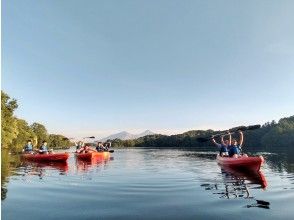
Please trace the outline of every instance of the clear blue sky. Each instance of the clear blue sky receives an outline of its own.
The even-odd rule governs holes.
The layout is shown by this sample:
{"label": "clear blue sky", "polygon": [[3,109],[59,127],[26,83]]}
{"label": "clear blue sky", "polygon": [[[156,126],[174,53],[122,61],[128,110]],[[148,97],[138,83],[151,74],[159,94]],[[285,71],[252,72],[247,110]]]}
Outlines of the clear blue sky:
{"label": "clear blue sky", "polygon": [[36,121],[44,124],[51,133],[61,133],[71,136],[95,135],[100,137],[123,130],[138,132],[148,129],[156,132],[175,133],[193,129],[219,129],[248,124],[263,123],[270,120],[292,115],[294,111],[294,1],[254,1],[238,1],[168,0],[134,1],[62,0],[2,0],[2,88],[11,96],[17,98],[20,106],[15,114],[31,123]]}

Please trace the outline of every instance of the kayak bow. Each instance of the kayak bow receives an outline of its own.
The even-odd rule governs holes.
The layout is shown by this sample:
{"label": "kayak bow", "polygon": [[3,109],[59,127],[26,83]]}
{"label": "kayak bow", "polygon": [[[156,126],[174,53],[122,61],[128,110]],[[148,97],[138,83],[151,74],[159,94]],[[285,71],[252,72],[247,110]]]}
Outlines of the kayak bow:
{"label": "kayak bow", "polygon": [[264,158],[261,156],[248,157],[242,156],[237,158],[229,157],[222,157],[218,155],[217,156],[217,161],[221,166],[228,167],[235,169],[253,171],[257,172],[261,169],[260,168],[264,161]]}

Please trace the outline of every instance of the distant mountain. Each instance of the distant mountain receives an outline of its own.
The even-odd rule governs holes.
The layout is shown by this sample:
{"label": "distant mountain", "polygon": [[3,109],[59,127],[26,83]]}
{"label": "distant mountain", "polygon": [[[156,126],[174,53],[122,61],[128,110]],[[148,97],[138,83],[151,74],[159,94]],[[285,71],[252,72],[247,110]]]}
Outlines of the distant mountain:
{"label": "distant mountain", "polygon": [[100,141],[104,141],[117,139],[124,140],[128,140],[135,139],[149,135],[151,135],[155,134],[155,133],[149,130],[147,130],[143,132],[138,134],[132,134],[128,132],[125,131],[110,135],[111,136],[106,137],[101,139]]}

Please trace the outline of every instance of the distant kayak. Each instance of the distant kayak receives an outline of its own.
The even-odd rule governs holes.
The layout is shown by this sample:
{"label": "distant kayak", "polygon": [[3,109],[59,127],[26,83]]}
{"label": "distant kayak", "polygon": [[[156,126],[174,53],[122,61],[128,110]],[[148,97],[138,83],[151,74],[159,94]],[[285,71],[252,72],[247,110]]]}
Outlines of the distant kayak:
{"label": "distant kayak", "polygon": [[110,152],[106,151],[104,152],[96,152],[80,153],[76,153],[76,157],[79,159],[87,160],[91,160],[93,158],[98,158],[96,157],[100,158],[107,159],[110,157]]}
{"label": "distant kayak", "polygon": [[23,159],[35,161],[40,162],[64,162],[68,159],[69,155],[68,153],[53,153],[49,154],[23,154],[21,155]]}
{"label": "distant kayak", "polygon": [[217,156],[217,161],[220,165],[225,167],[229,167],[233,169],[245,170],[250,171],[258,172],[260,169],[260,168],[264,161],[264,159],[262,156],[248,157],[244,157],[244,156],[236,158],[228,157],[222,157],[218,155]]}

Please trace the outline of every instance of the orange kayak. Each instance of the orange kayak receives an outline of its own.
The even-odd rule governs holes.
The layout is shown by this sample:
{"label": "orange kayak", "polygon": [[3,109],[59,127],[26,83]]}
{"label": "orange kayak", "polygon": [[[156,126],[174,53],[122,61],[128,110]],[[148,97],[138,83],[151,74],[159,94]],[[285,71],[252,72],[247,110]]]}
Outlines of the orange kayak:
{"label": "orange kayak", "polygon": [[76,153],[76,157],[79,159],[87,160],[91,160],[93,158],[99,158],[108,159],[110,157],[110,153],[106,151],[107,152],[96,152],[80,153]]}
{"label": "orange kayak", "polygon": [[25,159],[40,162],[47,162],[51,161],[56,162],[64,162],[68,159],[69,155],[68,153],[53,153],[49,154],[22,154],[22,158]]}
{"label": "orange kayak", "polygon": [[256,156],[252,157],[248,156],[249,157],[242,156],[237,158],[227,157],[222,157],[218,155],[217,156],[217,161],[221,166],[228,167],[235,169],[251,171],[259,172],[260,168],[264,161],[264,158],[261,156]]}

